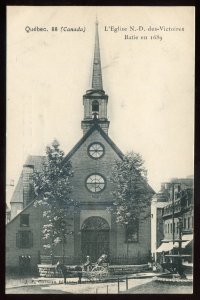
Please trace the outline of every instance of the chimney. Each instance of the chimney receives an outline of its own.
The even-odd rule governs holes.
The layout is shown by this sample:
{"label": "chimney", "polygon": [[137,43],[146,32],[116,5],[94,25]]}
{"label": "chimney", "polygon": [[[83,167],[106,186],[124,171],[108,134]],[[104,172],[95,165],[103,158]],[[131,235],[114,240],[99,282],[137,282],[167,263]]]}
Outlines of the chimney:
{"label": "chimney", "polygon": [[23,164],[23,208],[25,208],[33,199],[33,192],[31,184],[30,185],[31,175],[32,175],[34,170],[34,166],[32,165],[25,164],[24,166]]}

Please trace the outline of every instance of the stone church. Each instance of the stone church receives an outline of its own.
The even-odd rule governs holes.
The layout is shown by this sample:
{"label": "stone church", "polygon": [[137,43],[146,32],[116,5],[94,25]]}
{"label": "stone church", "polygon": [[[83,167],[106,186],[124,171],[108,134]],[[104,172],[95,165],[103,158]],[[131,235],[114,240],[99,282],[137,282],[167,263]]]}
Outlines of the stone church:
{"label": "stone church", "polygon": [[[144,220],[139,220],[136,231],[134,227],[134,234],[127,233],[126,228],[115,223],[113,214],[106,208],[112,205],[113,198],[112,193],[114,187],[110,180],[111,172],[111,168],[116,159],[122,160],[123,154],[110,138],[108,132],[110,122],[107,117],[108,96],[103,89],[98,29],[98,24],[96,21],[96,26],[92,82],[91,88],[83,95],[84,115],[80,125],[83,131],[83,136],[66,156],[64,160],[70,160],[74,171],[72,182],[73,187],[72,198],[80,202],[79,212],[70,218],[70,223],[74,233],[67,239],[66,246],[66,255],[69,264],[77,263],[79,257],[83,262],[88,254],[94,262],[100,255],[104,253],[108,254],[110,264],[122,264],[126,263],[133,264],[147,263],[149,256],[151,244],[150,217]],[[45,160],[45,156],[29,156],[25,163],[11,200],[11,220],[6,226],[6,264],[7,270],[28,266],[35,270],[41,258],[45,253],[43,246],[42,233],[43,220],[41,208],[34,206],[34,197],[30,189],[30,184],[29,180],[31,175],[34,171],[40,171]],[[57,255],[61,255],[61,250],[58,246]],[[153,190],[149,187],[153,196]]]}

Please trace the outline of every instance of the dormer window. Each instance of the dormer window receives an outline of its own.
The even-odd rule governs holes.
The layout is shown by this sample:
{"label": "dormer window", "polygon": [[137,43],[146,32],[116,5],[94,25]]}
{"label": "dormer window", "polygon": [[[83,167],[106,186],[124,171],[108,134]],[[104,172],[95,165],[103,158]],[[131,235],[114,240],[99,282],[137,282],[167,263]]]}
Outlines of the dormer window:
{"label": "dormer window", "polygon": [[95,99],[92,103],[92,112],[99,112],[99,102],[96,100]]}

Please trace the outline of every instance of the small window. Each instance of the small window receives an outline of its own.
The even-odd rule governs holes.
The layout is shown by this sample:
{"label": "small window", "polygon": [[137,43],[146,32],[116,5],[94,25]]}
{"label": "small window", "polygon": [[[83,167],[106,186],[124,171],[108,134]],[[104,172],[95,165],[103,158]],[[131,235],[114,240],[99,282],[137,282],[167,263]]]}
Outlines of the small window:
{"label": "small window", "polygon": [[168,234],[169,232],[169,223],[167,224],[168,228]]}
{"label": "small window", "polygon": [[170,230],[172,234],[172,222],[170,225]]}
{"label": "small window", "polygon": [[129,243],[134,242],[138,242],[138,238],[139,224],[138,220],[134,221],[136,222],[131,222],[131,223],[126,225],[126,242]]}
{"label": "small window", "polygon": [[19,248],[31,248],[33,245],[33,235],[31,231],[18,231],[16,235],[16,246]]}
{"label": "small window", "polygon": [[97,100],[96,100],[92,102],[92,111],[95,112],[99,112],[99,104]]}
{"label": "small window", "polygon": [[20,226],[23,227],[28,227],[29,225],[29,215],[27,214],[21,214],[20,217]]}

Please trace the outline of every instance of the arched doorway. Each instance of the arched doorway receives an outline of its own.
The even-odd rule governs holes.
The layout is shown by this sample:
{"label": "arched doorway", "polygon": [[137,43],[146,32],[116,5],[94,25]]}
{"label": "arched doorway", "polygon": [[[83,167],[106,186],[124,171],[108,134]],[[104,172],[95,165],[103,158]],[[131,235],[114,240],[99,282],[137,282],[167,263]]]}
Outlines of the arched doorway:
{"label": "arched doorway", "polygon": [[110,230],[108,222],[104,219],[100,217],[90,217],[85,220],[81,228],[81,246],[82,254],[84,258],[89,255],[92,262],[95,262],[102,254],[106,254],[109,255],[109,230]]}

